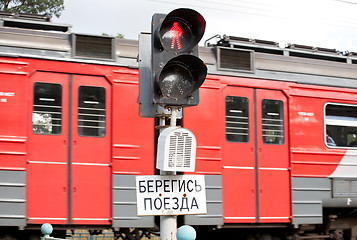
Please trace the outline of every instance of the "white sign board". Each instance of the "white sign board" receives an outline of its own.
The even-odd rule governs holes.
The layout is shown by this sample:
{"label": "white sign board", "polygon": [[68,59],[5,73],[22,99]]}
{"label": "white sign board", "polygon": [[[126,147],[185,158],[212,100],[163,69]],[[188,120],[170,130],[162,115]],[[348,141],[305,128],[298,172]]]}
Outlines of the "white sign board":
{"label": "white sign board", "polygon": [[207,214],[206,205],[205,179],[203,175],[177,175],[167,176],[153,175],[151,176],[136,176],[137,209],[138,216],[169,215]]}

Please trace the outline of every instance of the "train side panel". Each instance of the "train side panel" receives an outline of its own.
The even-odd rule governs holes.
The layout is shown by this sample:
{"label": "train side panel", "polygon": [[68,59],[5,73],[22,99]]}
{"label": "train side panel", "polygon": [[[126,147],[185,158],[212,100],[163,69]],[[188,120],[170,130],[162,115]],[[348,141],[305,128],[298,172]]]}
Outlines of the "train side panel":
{"label": "train side panel", "polygon": [[222,170],[222,158],[221,133],[219,130],[220,126],[224,123],[224,116],[220,104],[220,97],[221,86],[219,82],[219,78],[210,78],[208,77],[203,85],[200,89],[200,101],[199,106],[184,108],[183,126],[189,129],[194,133],[198,143],[196,155],[196,163],[195,172],[201,174],[221,174]]}
{"label": "train side panel", "polygon": [[0,64],[1,83],[0,96],[1,111],[0,114],[0,121],[1,126],[0,133],[1,138],[0,143],[0,149],[2,162],[0,166],[2,170],[25,170],[26,164],[26,148],[27,136],[26,132],[27,128],[26,120],[27,108],[27,84],[26,79],[27,71],[26,69],[28,64],[24,61],[2,58],[1,57]]}
{"label": "train side panel", "polygon": [[200,90],[200,102],[198,106],[185,108],[184,111],[183,122],[183,126],[193,132],[196,138],[197,142],[196,158],[195,173],[205,175],[207,206],[207,214],[203,215],[186,215],[184,220],[185,224],[200,225],[223,225],[223,221],[222,168],[223,161],[221,139],[222,132],[219,130],[224,122],[224,117],[221,106],[220,107],[221,89],[219,79],[213,76],[208,76]]}
{"label": "train side panel", "polygon": [[[357,99],[353,90],[331,88],[302,87],[292,87],[291,94],[291,109],[290,113],[292,130],[295,134],[292,138],[291,150],[292,154],[292,176],[327,177],[332,176],[341,161],[348,152],[355,150],[352,144],[355,140],[356,129],[351,125],[354,117],[351,117],[356,108]],[[329,139],[334,139],[331,145]],[[329,105],[334,108],[328,110]],[[341,126],[339,128],[332,126]],[[351,178],[356,176],[347,176]]]}
{"label": "train side panel", "polygon": [[[356,173],[355,157],[356,151],[354,147],[350,145],[355,139],[357,129],[352,125],[353,118],[351,117],[357,109],[355,104],[357,99],[354,95],[352,90],[323,87],[301,86],[292,86],[290,93],[291,145],[292,198],[292,223],[297,225],[302,224],[319,224],[323,223],[323,208],[349,208],[355,206],[355,203],[350,203],[348,199],[354,198],[354,194],[349,187],[355,183]],[[328,106],[333,106],[333,110],[328,110]]]}
{"label": "train side panel", "polygon": [[[246,86],[246,79],[209,76],[207,84],[205,83],[200,90],[200,104],[196,107],[185,109],[184,126],[197,133],[198,144],[196,171],[208,174],[221,173],[222,179],[223,219],[224,223],[289,222],[291,217],[290,198],[289,128],[288,113],[288,99],[282,91],[263,89],[259,89],[259,83],[256,88]],[[201,165],[201,155],[200,144],[216,140],[221,156],[220,169],[216,168],[212,171],[210,161]],[[214,81],[220,90],[206,89]],[[199,224],[199,219],[194,224]],[[251,80],[251,85],[255,80]],[[204,134],[204,138],[200,138]]]}
{"label": "train side panel", "polygon": [[0,209],[1,214],[0,219],[0,225],[5,226],[26,226],[26,168],[27,144],[28,140],[27,135],[27,106],[28,102],[27,93],[27,72],[28,62],[15,59],[0,58],[0,138],[0,190],[1,194]]}
{"label": "train side panel", "polygon": [[[292,176],[297,177],[327,177],[333,172],[345,152],[343,149],[329,149],[325,144],[324,135],[325,137],[324,122],[324,115],[323,111],[325,103],[332,100],[333,102],[333,98],[327,98],[326,94],[316,89],[311,89],[293,88],[290,100],[290,108],[291,130],[292,134],[291,141],[292,167]],[[337,99],[338,94],[336,91],[335,95],[335,99]]]}
{"label": "train side panel", "polygon": [[136,207],[136,194],[135,175],[154,175],[154,123],[153,119],[139,117],[139,109],[137,101],[138,93],[138,70],[120,68],[122,69],[114,71],[113,80],[113,133],[112,156],[112,215],[113,219],[112,224],[113,228],[128,227],[154,227],[154,217],[150,216],[138,217]]}
{"label": "train side panel", "polygon": [[0,148],[1,189],[6,199],[0,203],[5,215],[1,217],[1,225],[24,226],[28,224],[40,224],[49,221],[54,224],[97,225],[105,225],[117,227],[130,226],[153,226],[153,217],[141,218],[136,216],[135,174],[154,174],[154,127],[153,120],[140,118],[138,114],[137,98],[138,78],[137,70],[99,65],[30,59],[3,58],[0,70],[2,74],[0,96],[2,109],[1,113]]}

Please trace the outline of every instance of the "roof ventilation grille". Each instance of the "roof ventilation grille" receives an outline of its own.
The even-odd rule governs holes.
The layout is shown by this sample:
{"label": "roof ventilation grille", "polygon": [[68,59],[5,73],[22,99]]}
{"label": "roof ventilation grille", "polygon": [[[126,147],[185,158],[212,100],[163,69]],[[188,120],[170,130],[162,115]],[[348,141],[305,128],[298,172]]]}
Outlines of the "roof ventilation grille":
{"label": "roof ventilation grille", "polygon": [[73,51],[73,57],[84,58],[96,59],[109,60],[115,60],[115,46],[114,42],[115,42],[113,37],[96,36],[73,34],[73,44],[74,42]]}
{"label": "roof ventilation grille", "polygon": [[234,48],[218,47],[217,49],[218,61],[218,70],[240,71],[243,72],[253,72],[254,69],[253,64],[253,55],[254,51],[252,50],[240,49]]}

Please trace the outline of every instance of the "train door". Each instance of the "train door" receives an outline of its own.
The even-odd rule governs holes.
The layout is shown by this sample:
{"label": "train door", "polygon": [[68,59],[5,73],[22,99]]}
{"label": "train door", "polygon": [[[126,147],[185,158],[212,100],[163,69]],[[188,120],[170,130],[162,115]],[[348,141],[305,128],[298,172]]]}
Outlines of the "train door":
{"label": "train door", "polygon": [[258,182],[257,189],[259,210],[258,214],[259,222],[289,222],[291,214],[290,207],[290,170],[289,151],[287,97],[280,91],[256,89],[256,104],[255,108],[257,119],[255,127],[257,136],[256,143],[257,147],[256,151],[257,161],[257,174]]}
{"label": "train door", "polygon": [[31,110],[32,114],[32,121],[29,135],[28,188],[28,215],[29,223],[41,223],[45,221],[51,221],[51,223],[92,224],[110,224],[110,193],[111,175],[110,171],[111,117],[110,113],[111,99],[111,90],[110,85],[104,77],[38,72],[32,76],[32,87],[33,105]]}
{"label": "train door", "polygon": [[223,186],[224,216],[225,222],[255,222],[256,209],[255,184],[255,155],[254,151],[255,147],[254,138],[254,93],[253,89],[246,88],[226,87],[223,92],[225,107],[225,140],[223,143]]}
{"label": "train door", "polygon": [[111,210],[111,167],[110,169],[111,157],[110,147],[111,145],[111,116],[110,112],[111,100],[111,90],[110,85],[104,77],[99,77],[80,75],[72,75],[72,113],[71,136],[72,140],[71,149],[71,183],[72,187],[71,206],[71,211],[72,223],[77,224],[110,224]]}
{"label": "train door", "polygon": [[287,100],[283,93],[279,91],[257,89],[238,87],[226,87],[223,92],[225,115],[225,140],[223,144],[223,182],[224,216],[225,222],[240,223],[271,222],[288,222],[290,215],[289,160],[287,130]]}
{"label": "train door", "polygon": [[31,102],[29,111],[31,115],[29,123],[28,144],[27,155],[28,159],[27,172],[27,212],[28,222],[32,224],[39,224],[45,221],[50,221],[54,224],[64,224],[68,222],[68,142],[69,136],[68,131],[69,105],[68,84],[69,86],[68,75],[56,73],[45,73],[37,72],[32,76],[29,91]]}

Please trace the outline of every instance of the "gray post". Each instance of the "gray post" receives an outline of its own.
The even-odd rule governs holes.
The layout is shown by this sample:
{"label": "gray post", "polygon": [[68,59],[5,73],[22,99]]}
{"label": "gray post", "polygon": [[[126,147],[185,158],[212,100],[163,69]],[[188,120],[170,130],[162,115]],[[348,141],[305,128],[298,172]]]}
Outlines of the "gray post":
{"label": "gray post", "polygon": [[[163,240],[176,240],[177,224],[177,216],[172,216],[174,215],[168,216],[160,216],[160,239]],[[176,126],[176,121],[178,108],[172,107],[171,110],[171,119],[170,124],[171,128]],[[164,171],[160,170],[160,175],[164,176],[165,175],[176,175],[176,171]],[[160,126],[165,126],[165,118],[163,117],[164,118],[160,118]]]}

